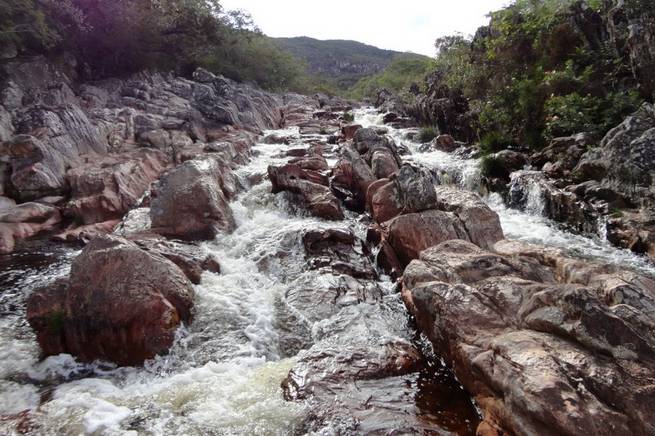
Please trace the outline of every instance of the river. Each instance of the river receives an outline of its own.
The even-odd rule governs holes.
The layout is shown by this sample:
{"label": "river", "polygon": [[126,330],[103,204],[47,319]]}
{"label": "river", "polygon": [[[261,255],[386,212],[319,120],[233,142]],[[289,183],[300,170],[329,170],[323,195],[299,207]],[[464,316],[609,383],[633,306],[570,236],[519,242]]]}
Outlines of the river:
{"label": "river", "polygon": [[[25,298],[33,289],[67,273],[78,250],[37,240],[15,255],[0,256],[0,311],[0,434],[15,434],[17,424],[35,434],[155,435],[166,434],[257,434],[276,435],[302,433],[313,405],[306,401],[286,402],[279,387],[303,349],[377,343],[394,340],[426,345],[418,338],[393,283],[386,276],[363,284],[379,294],[373,301],[355,301],[344,297],[327,305],[313,299],[316,293],[327,295],[339,286],[340,277],[331,271],[307,268],[301,234],[309,229],[346,228],[364,240],[368,221],[349,211],[344,221],[335,224],[312,218],[289,202],[285,194],[273,195],[265,176],[267,165],[286,162],[281,153],[288,148],[308,147],[312,137],[301,136],[297,128],[268,132],[293,138],[291,145],[257,144],[252,162],[237,171],[244,189],[232,204],[238,226],[237,231],[200,245],[200,250],[213,253],[221,262],[222,274],[204,273],[202,284],[196,286],[195,322],[180,329],[172,352],[148,362],[143,368],[117,368],[107,363],[82,364],[67,354],[40,360],[38,347],[25,318]],[[479,417],[471,400],[439,358],[426,350],[429,366],[398,381],[404,400],[387,405],[391,422],[404,414],[415,414],[426,426],[463,435],[474,433]],[[616,249],[600,239],[570,233],[539,214],[539,193],[534,194],[536,205],[523,212],[508,208],[496,194],[484,198],[499,215],[506,237],[563,249],[575,256],[595,259],[655,274],[654,265],[628,251]],[[465,189],[479,190],[479,162],[436,151],[419,153],[419,144],[404,139],[406,131],[389,129],[390,135],[413,151],[408,160],[448,174],[451,181]],[[356,110],[356,121],[366,126],[381,125],[381,118],[373,109]],[[342,420],[337,416],[322,423],[316,434],[334,434],[341,431]],[[377,425],[394,425],[382,418]]]}

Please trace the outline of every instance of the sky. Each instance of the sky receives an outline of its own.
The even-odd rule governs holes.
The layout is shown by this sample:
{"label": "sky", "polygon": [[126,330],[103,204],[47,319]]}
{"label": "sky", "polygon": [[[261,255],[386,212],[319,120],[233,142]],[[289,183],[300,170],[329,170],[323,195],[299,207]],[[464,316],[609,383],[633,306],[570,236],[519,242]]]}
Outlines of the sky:
{"label": "sky", "polygon": [[488,23],[487,13],[509,4],[508,0],[316,0],[220,0],[225,9],[241,9],[249,12],[253,17],[255,22],[265,34],[274,37],[308,36],[319,39],[346,39],[355,40],[381,48],[402,51],[410,51],[431,56],[435,55],[434,42],[437,37],[460,32],[466,35],[473,34],[478,27]]}

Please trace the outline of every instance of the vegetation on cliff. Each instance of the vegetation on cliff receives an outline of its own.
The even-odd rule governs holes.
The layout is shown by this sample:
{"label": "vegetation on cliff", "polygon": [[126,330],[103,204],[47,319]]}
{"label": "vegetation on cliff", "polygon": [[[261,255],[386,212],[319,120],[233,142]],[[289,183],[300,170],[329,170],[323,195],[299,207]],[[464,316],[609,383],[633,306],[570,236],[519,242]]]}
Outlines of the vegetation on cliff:
{"label": "vegetation on cliff", "polygon": [[635,109],[643,100],[652,98],[652,91],[639,77],[634,58],[633,24],[640,23],[652,28],[655,17],[654,2],[639,0],[626,0],[623,5],[611,0],[576,1],[572,0],[517,0],[512,5],[492,13],[489,26],[481,27],[472,39],[457,35],[441,38],[436,41],[438,56],[429,88],[436,90],[435,99],[448,95],[460,95],[468,100],[470,113],[474,115],[472,127],[488,148],[497,149],[516,143],[538,149],[551,138],[585,131],[600,137]]}

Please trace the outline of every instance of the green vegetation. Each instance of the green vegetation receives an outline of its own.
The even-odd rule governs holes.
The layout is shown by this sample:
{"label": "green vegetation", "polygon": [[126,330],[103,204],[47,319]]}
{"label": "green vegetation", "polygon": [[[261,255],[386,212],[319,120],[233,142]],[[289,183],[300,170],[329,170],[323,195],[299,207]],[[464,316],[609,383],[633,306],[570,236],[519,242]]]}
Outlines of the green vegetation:
{"label": "green vegetation", "polygon": [[[443,86],[464,96],[476,116],[474,126],[482,140],[483,151],[492,152],[516,143],[536,148],[542,147],[550,138],[585,131],[600,136],[634,110],[647,95],[639,95],[628,60],[602,28],[602,18],[616,2],[596,0],[588,1],[589,10],[584,2],[572,0],[517,0],[510,6],[492,13],[490,25],[479,29],[474,38],[469,39],[456,35],[438,39],[436,45],[438,53],[435,70]],[[626,0],[627,19],[639,16],[654,16],[655,2],[641,0]]]}
{"label": "green vegetation", "polygon": [[217,0],[126,0],[116,1],[94,0],[5,0],[0,5],[0,45],[15,48],[19,54],[43,54],[54,56],[65,51],[71,53],[77,58],[81,73],[92,79],[128,74],[146,69],[175,70],[182,74],[189,74],[197,67],[201,66],[239,81],[251,81],[270,89],[292,89],[304,86],[304,65],[288,53],[281,50],[259,32],[249,16],[240,12],[225,11]]}
{"label": "green vegetation", "polygon": [[404,54],[396,57],[386,69],[379,73],[371,76],[360,79],[353,87],[348,94],[353,98],[360,100],[364,98],[375,98],[377,90],[385,88],[398,94],[406,99],[412,99],[408,94],[411,86],[416,83],[416,91],[420,91],[418,84],[423,82],[426,75],[435,68],[435,60],[424,56],[409,54]]}
{"label": "green vegetation", "polygon": [[502,164],[497,158],[492,155],[486,155],[481,158],[480,169],[481,173],[484,177],[493,178],[505,178],[509,176],[508,172]]}
{"label": "green vegetation", "polygon": [[437,137],[437,130],[433,127],[423,127],[418,134],[417,138],[420,143],[426,143],[430,142]]}
{"label": "green vegetation", "polygon": [[279,48],[291,53],[298,58],[306,62],[309,74],[313,76],[317,82],[321,82],[324,88],[337,92],[349,89],[361,78],[380,72],[390,65],[393,59],[402,53],[389,50],[385,50],[358,42],[346,40],[319,40],[307,37],[296,37],[292,38],[276,38],[272,40]]}
{"label": "green vegetation", "polygon": [[347,122],[353,122],[355,118],[354,114],[353,114],[349,112],[345,112],[343,116],[343,120]]}

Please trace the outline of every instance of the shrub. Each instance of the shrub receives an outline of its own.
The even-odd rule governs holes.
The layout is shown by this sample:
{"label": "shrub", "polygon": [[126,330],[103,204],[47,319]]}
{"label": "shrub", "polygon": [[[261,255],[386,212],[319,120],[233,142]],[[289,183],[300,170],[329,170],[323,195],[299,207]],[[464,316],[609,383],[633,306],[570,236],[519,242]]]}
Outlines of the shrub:
{"label": "shrub", "polygon": [[505,178],[509,177],[509,173],[502,163],[496,157],[492,155],[487,155],[482,158],[481,163],[481,173],[484,177],[491,178]]}
{"label": "shrub", "polygon": [[486,155],[505,149],[511,145],[514,145],[514,143],[507,135],[502,132],[498,131],[492,131],[485,134],[482,138],[480,143],[479,148],[484,155]]}
{"label": "shrub", "polygon": [[355,118],[353,114],[349,112],[345,112],[343,115],[343,120],[347,122],[353,122]]}
{"label": "shrub", "polygon": [[426,143],[430,142],[435,138],[437,137],[437,132],[434,127],[425,127],[420,130],[420,131],[417,137],[418,142],[422,143]]}

